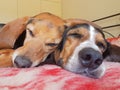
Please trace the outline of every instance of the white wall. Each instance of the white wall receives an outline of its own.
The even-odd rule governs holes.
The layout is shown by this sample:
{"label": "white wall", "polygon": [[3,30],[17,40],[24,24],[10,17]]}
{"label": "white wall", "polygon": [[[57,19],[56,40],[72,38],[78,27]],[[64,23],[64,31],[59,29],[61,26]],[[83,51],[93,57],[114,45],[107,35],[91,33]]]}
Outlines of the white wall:
{"label": "white wall", "polygon": [[[101,18],[102,17],[108,16],[113,14],[120,13],[120,0],[62,0],[62,14],[63,18],[78,18],[90,20],[90,21]],[[104,27],[105,26],[115,24],[119,24],[120,22],[120,16],[110,19],[100,22],[97,22],[97,24]],[[106,29],[106,31],[108,31],[116,36],[118,36],[119,33],[120,35],[120,27],[118,27],[116,28]]]}
{"label": "white wall", "polygon": [[0,0],[0,23],[6,23],[17,18],[27,16],[33,16],[40,13],[41,12],[49,12],[59,16],[61,16],[61,10],[62,12],[61,7],[61,0]]}
{"label": "white wall", "polygon": [[74,18],[81,18],[91,20],[97,19],[108,15],[114,14],[120,12],[120,0],[62,0],[62,5],[63,9],[62,10],[63,14],[63,18],[71,18],[69,17]]}

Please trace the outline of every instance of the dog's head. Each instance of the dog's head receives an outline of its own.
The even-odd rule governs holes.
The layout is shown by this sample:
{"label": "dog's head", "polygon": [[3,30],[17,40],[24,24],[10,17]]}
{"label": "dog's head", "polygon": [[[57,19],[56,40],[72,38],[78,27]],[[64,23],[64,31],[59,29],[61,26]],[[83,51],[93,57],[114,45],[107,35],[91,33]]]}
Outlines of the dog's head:
{"label": "dog's head", "polygon": [[104,34],[102,32],[100,27],[93,23],[88,21],[83,20],[71,19],[72,20],[67,20],[68,26],[68,27],[63,36],[63,39],[58,48],[55,52],[55,57],[54,57],[57,64],[61,66],[65,69],[72,72],[85,75],[93,78],[97,78],[101,77],[104,73],[105,69],[103,66],[103,54],[105,51],[107,47],[107,43],[105,39]]}
{"label": "dog's head", "polygon": [[[64,31],[64,21],[60,18],[54,15],[47,13],[44,13],[40,14],[34,17],[29,21],[28,22],[26,26],[26,35],[23,46],[22,46],[15,50],[15,51],[12,57],[13,63],[16,67],[21,67],[19,68],[24,67],[22,68],[28,67],[32,67],[36,66],[40,63],[44,61],[49,54],[54,51],[62,39],[62,35]],[[43,17],[44,15],[44,19]]]}

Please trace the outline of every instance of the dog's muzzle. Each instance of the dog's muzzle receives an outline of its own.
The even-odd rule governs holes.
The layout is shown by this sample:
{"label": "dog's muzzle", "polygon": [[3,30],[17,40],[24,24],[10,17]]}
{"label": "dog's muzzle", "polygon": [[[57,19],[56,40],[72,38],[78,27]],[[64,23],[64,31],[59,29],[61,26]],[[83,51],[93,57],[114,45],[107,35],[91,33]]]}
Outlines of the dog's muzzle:
{"label": "dog's muzzle", "polygon": [[102,65],[103,59],[102,54],[98,51],[95,50],[91,48],[84,48],[84,49],[80,51],[78,57],[79,55],[79,59],[81,64],[84,69],[85,67],[84,72],[84,74],[90,77],[95,78],[99,78],[99,75],[102,71],[99,70],[101,63]]}
{"label": "dog's muzzle", "polygon": [[79,57],[80,61],[83,66],[92,70],[92,69],[96,69],[97,68],[102,64],[103,60],[101,53],[91,48],[86,48],[82,50],[79,52]]}
{"label": "dog's muzzle", "polygon": [[32,64],[33,63],[29,60],[31,59],[29,59],[24,56],[17,56],[15,59],[14,63],[16,67],[21,68],[29,68]]}

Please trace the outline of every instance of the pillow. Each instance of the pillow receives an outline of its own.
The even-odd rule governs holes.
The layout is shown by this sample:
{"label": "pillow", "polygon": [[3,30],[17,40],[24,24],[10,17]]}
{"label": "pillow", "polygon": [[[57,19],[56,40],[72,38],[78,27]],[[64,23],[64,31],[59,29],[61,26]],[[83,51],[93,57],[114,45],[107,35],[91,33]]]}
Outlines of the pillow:
{"label": "pillow", "polygon": [[118,38],[109,38],[106,40],[112,44],[120,46],[120,37],[116,37]]}

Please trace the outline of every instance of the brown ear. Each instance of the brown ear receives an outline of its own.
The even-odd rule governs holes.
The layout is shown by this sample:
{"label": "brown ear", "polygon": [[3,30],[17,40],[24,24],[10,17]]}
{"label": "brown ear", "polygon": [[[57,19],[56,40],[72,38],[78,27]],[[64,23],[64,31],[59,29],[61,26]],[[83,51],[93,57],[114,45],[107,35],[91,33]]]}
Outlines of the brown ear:
{"label": "brown ear", "polygon": [[60,56],[60,50],[55,50],[54,54],[54,58],[56,62],[59,60]]}
{"label": "brown ear", "polygon": [[59,56],[61,56],[61,54],[60,50],[56,50],[54,54],[54,58],[57,65],[62,66],[63,64],[63,59]]}
{"label": "brown ear", "polygon": [[22,17],[24,18],[20,18],[13,21],[9,22],[1,29],[0,34],[0,39],[1,37],[0,42],[0,49],[5,48],[13,48],[14,46],[14,44],[16,40],[19,36],[25,29],[26,24],[29,18],[30,17]]}
{"label": "brown ear", "polygon": [[103,58],[105,58],[110,55],[110,53],[111,43],[110,43],[106,41],[107,45],[107,47],[104,53],[103,54]]}

